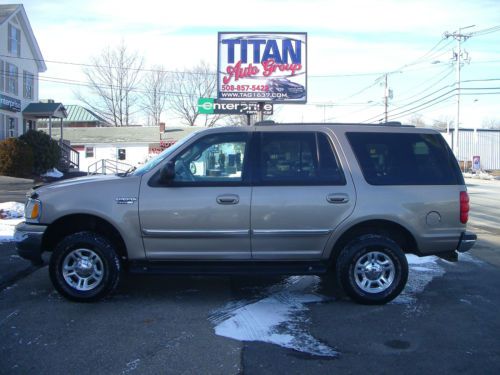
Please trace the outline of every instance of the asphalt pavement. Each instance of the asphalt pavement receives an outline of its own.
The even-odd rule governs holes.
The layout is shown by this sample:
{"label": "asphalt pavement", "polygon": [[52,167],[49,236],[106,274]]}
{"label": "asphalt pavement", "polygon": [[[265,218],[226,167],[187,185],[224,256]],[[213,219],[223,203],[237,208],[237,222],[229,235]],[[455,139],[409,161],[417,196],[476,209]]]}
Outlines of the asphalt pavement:
{"label": "asphalt pavement", "polygon": [[[69,302],[55,292],[49,280],[47,267],[43,267],[0,292],[0,373],[19,374],[274,374],[495,374],[500,373],[500,321],[498,317],[500,298],[498,291],[499,268],[466,257],[459,263],[436,262],[433,279],[420,291],[406,293],[401,302],[380,306],[360,306],[339,296],[310,303],[299,303],[310,291],[297,289],[292,292],[282,289],[283,281],[275,278],[173,277],[131,276],[122,282],[113,298],[99,303],[87,304]],[[262,341],[240,341],[215,334],[219,320],[230,320],[233,315],[251,311],[241,323],[256,334],[265,322],[267,306],[287,300],[292,295],[296,296],[285,322],[277,326],[269,341],[281,335],[286,347]],[[307,347],[311,342],[333,349],[336,355],[320,356],[289,348],[286,344],[293,346],[295,339]],[[210,318],[221,309],[226,312],[217,322]],[[232,329],[241,329],[235,324]]]}
{"label": "asphalt pavement", "polygon": [[26,193],[32,188],[35,183],[34,180],[28,179],[17,178],[5,176],[0,176],[0,202],[6,202],[13,201],[15,202],[24,203],[26,198]]}
{"label": "asphalt pavement", "polygon": [[[290,291],[288,278],[172,277],[126,276],[114,297],[100,303],[86,304],[68,302],[59,296],[50,283],[47,266],[36,268],[16,255],[13,243],[0,243],[0,374],[283,374],[359,374],[418,374],[427,373],[500,374],[500,293],[499,236],[491,201],[481,201],[491,189],[491,197],[498,195],[489,183],[478,183],[470,189],[472,203],[477,202],[489,210],[471,215],[473,230],[479,230],[479,240],[470,255],[462,255],[458,264],[437,260],[430,264],[414,265],[410,271],[411,281],[399,301],[383,306],[360,306],[346,299],[335,288],[327,295],[312,277],[294,278],[300,286]],[[244,333],[257,338],[269,316],[262,315],[262,309],[275,305],[284,320],[275,327],[276,331],[268,338],[237,340],[215,332],[224,324],[237,333],[245,327]],[[0,178],[0,198],[24,202],[24,192],[31,187],[29,181],[8,181],[7,189]],[[323,356],[299,348],[326,348],[336,354]],[[311,295],[316,296],[315,302],[307,302]],[[474,218],[482,218],[482,222],[474,224]],[[280,302],[288,308],[282,312]]]}

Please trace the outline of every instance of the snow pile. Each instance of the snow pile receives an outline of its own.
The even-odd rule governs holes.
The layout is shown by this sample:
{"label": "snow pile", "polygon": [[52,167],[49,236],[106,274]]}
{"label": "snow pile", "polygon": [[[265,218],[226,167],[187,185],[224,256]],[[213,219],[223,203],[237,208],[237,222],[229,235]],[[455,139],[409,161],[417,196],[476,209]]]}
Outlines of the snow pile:
{"label": "snow pile", "polygon": [[411,254],[406,255],[409,267],[409,277],[405,288],[401,294],[394,300],[390,303],[407,305],[408,309],[416,312],[417,295],[423,292],[426,287],[434,278],[442,276],[445,272],[444,268],[438,264],[438,257],[434,256],[419,257]]}
{"label": "snow pile", "polygon": [[54,168],[50,170],[49,170],[45,173],[40,176],[44,177],[47,177],[60,178],[64,176],[64,174],[55,168]]}
{"label": "snow pile", "polygon": [[[332,300],[317,293],[320,278],[315,276],[294,276],[287,278],[284,282],[268,288],[251,300],[234,300],[212,313],[209,319],[213,324],[217,335],[243,341],[259,341],[278,345],[287,348],[317,356],[334,357],[339,354],[336,350],[315,338],[308,332],[307,328],[309,321],[307,316],[308,304]],[[442,276],[445,272],[444,268],[439,265],[438,258],[434,256],[425,257],[421,258],[413,255],[407,255],[409,266],[409,276],[407,285],[403,292],[391,303],[406,306],[406,314],[413,314],[418,313],[417,297],[434,278]]]}
{"label": "snow pile", "polygon": [[326,297],[316,294],[316,290],[320,281],[319,277],[313,276],[293,276],[288,278],[282,283],[268,289],[265,297],[256,301],[234,301],[211,315],[210,319],[215,325],[215,334],[242,341],[260,341],[275,344],[287,348],[317,356],[328,357],[335,357],[338,353],[332,348],[321,342],[310,334],[306,329],[308,321],[306,314],[308,310],[307,304],[325,301]]}
{"label": "snow pile", "polygon": [[14,202],[5,202],[0,204],[0,242],[12,241],[14,234],[14,227],[20,222],[24,221],[24,205],[20,203]]}
{"label": "snow pile", "polygon": [[486,172],[480,171],[479,172],[473,173],[467,172],[463,173],[464,178],[478,179],[485,180],[493,180],[497,179],[492,175]]}

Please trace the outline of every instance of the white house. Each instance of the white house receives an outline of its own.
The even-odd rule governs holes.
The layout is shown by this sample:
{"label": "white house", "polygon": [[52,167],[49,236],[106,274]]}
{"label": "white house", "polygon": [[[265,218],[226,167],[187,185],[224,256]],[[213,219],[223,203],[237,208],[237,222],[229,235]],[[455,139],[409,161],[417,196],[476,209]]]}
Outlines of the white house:
{"label": "white house", "polygon": [[[102,172],[103,162],[109,166],[119,162],[126,170],[126,165],[133,166],[138,166],[157,154],[164,148],[176,142],[191,133],[201,129],[197,127],[166,127],[162,126],[146,127],[134,126],[136,127],[72,127],[64,128],[64,138],[79,154],[79,170],[86,172]],[[52,131],[52,136],[57,140],[60,136],[60,129],[56,126]],[[39,129],[47,132],[49,129]]]}
{"label": "white house", "polygon": [[30,103],[38,102],[39,84],[39,73],[46,71],[46,66],[23,5],[19,4],[0,5],[0,140],[21,135],[27,130],[34,127],[33,120],[24,118],[22,112]]}

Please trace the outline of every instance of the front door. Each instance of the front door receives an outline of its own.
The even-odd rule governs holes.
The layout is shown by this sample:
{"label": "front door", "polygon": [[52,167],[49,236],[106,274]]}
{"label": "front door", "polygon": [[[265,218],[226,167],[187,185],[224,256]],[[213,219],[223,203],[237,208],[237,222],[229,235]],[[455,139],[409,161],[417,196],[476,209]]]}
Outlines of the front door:
{"label": "front door", "polygon": [[247,170],[248,132],[231,133],[207,135],[188,146],[175,157],[175,176],[169,185],[156,184],[143,178],[140,195],[140,216],[143,239],[147,257],[152,260],[182,260],[197,259],[238,260],[250,258],[250,211],[251,189],[248,181]]}

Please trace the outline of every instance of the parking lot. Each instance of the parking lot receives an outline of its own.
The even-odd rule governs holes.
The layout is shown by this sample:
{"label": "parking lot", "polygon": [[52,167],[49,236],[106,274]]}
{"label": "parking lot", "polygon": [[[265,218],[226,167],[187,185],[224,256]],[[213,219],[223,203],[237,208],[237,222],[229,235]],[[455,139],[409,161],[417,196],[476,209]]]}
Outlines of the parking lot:
{"label": "parking lot", "polygon": [[[8,374],[123,374],[127,373],[178,374],[272,374],[363,373],[379,374],[402,373],[408,374],[439,373],[495,374],[500,373],[500,322],[498,318],[500,267],[497,217],[500,187],[499,181],[468,181],[472,204],[471,222],[473,229],[479,233],[479,243],[470,254],[461,255],[458,263],[449,263],[433,257],[423,258],[410,257],[410,279],[404,293],[390,304],[383,306],[362,306],[345,299],[335,287],[325,287],[317,277],[244,278],[240,277],[172,277],[128,276],[111,299],[96,304],[79,304],[66,301],[55,292],[50,282],[46,266],[16,279],[0,292],[0,372]],[[12,254],[12,263],[21,261],[14,256],[12,243],[0,243],[0,252]]]}

